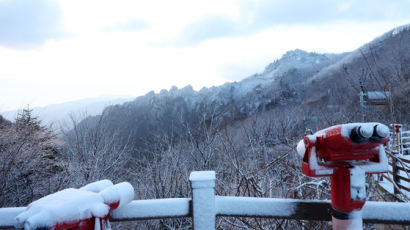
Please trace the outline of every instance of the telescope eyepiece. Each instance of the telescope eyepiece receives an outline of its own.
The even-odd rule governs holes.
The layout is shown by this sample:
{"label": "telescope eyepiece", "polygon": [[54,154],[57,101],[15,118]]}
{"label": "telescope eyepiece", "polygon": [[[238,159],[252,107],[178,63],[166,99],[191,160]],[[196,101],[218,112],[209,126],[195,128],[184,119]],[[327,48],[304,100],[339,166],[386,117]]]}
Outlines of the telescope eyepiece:
{"label": "telescope eyepiece", "polygon": [[358,125],[351,130],[350,137],[351,141],[356,143],[375,142],[377,142],[389,136],[389,128],[386,126],[382,124],[374,124],[364,123],[366,124],[362,124]]}
{"label": "telescope eyepiece", "polygon": [[369,138],[371,137],[373,133],[373,129],[375,129],[371,126],[373,125],[366,124],[364,124],[359,127],[359,129],[360,135],[364,138]]}
{"label": "telescope eyepiece", "polygon": [[353,128],[350,134],[350,138],[353,142],[357,143],[361,143],[366,142],[371,138],[374,132],[374,128],[372,125],[368,124],[361,124],[363,125],[359,125]]}
{"label": "telescope eyepiece", "polygon": [[389,133],[389,128],[386,126],[382,124],[377,124],[379,125],[375,125],[373,135],[373,137],[382,138],[384,138],[388,137]]}

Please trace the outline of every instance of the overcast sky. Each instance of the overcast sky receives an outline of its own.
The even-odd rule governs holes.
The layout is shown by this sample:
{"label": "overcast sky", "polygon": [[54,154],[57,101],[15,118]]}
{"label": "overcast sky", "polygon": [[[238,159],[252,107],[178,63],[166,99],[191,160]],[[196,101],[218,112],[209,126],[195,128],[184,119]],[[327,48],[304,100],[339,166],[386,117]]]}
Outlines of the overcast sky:
{"label": "overcast sky", "polygon": [[204,86],[220,85],[228,81],[237,81],[257,72],[262,72],[266,65],[278,58],[288,50],[299,49],[318,52],[344,52],[353,50],[393,28],[410,22],[410,0],[344,0],[208,0],[204,1],[186,0],[148,0],[144,1],[130,0],[0,0],[0,111],[21,108],[28,104],[32,107],[104,95],[142,95],[152,90],[158,91],[173,86],[181,87],[191,84],[197,91]]}

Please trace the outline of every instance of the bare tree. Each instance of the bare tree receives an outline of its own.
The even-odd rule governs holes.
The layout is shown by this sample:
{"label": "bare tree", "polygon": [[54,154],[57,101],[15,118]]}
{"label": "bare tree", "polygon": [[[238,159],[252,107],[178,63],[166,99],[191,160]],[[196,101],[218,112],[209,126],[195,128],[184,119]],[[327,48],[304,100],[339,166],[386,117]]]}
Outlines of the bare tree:
{"label": "bare tree", "polygon": [[59,174],[63,171],[63,166],[59,163],[58,152],[61,144],[50,130],[42,126],[37,117],[33,117],[30,109],[24,109],[17,117],[14,124],[7,126],[0,127],[0,206],[22,206],[26,205],[32,201],[59,189],[63,181],[60,180]]}
{"label": "bare tree", "polygon": [[91,123],[86,120],[80,122],[73,116],[71,116],[71,125],[72,129],[62,129],[62,140],[65,142],[61,152],[62,159],[72,185],[80,185],[102,179],[122,180],[127,178],[127,163],[130,156],[130,152],[127,144],[123,144],[119,140],[117,132],[109,129],[106,125],[105,118],[105,113]]}

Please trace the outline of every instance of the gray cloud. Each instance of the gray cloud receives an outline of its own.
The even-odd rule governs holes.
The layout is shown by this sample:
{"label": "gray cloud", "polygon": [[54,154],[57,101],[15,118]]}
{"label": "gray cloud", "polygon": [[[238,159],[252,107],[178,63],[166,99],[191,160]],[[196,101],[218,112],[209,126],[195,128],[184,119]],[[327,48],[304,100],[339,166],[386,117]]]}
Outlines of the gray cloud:
{"label": "gray cloud", "polygon": [[195,43],[200,42],[207,39],[214,38],[223,37],[236,34],[238,29],[235,22],[225,17],[218,15],[211,15],[213,16],[208,16],[194,23],[187,26],[182,32],[183,42],[190,43]]}
{"label": "gray cloud", "polygon": [[61,37],[65,35],[63,30],[62,21],[62,14],[59,6],[56,1],[48,0],[0,0],[0,45],[13,48],[22,49],[34,47],[40,45],[48,39],[52,39]]}
{"label": "gray cloud", "polygon": [[285,24],[301,24],[320,23],[328,21],[344,20],[359,21],[365,20],[370,21],[378,21],[399,19],[403,17],[408,17],[408,13],[410,10],[410,2],[406,0],[389,1],[379,0],[363,0],[359,1],[355,0],[346,1],[330,0],[322,0],[300,1],[295,0],[281,1],[271,1],[265,0],[264,3],[253,9],[253,12],[247,12],[246,8],[252,8],[251,4],[243,5],[242,7],[245,13],[254,13],[255,17],[254,23],[258,23],[266,25]]}
{"label": "gray cloud", "polygon": [[103,31],[112,32],[112,31],[125,32],[129,32],[142,30],[147,28],[150,26],[146,21],[140,20],[132,20],[130,21],[129,21],[117,24],[116,25],[104,28]]}
{"label": "gray cloud", "polygon": [[319,25],[323,23],[342,21],[365,21],[370,22],[402,20],[410,20],[410,1],[406,0],[389,1],[379,0],[365,0],[359,1],[353,0],[349,1],[327,0],[312,0],[308,1],[302,0],[289,0],[285,1],[273,0],[265,0],[256,4],[252,1],[242,2],[240,6],[240,13],[241,17],[235,21],[229,19],[218,15],[206,17],[187,26],[181,34],[179,43],[187,45],[195,44],[213,38],[233,36],[239,36],[253,33],[259,30],[282,25]]}

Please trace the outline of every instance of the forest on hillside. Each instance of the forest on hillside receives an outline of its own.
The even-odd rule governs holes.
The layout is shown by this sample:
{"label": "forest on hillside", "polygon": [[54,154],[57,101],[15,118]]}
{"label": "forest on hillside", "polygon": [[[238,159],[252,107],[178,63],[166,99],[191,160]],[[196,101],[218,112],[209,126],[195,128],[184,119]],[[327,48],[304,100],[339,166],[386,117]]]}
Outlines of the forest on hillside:
{"label": "forest on hillside", "polygon": [[[30,110],[24,110],[12,124],[8,123],[1,126],[1,184],[0,207],[25,206],[35,199],[68,187],[80,187],[87,183],[107,178],[116,183],[124,181],[128,181],[135,187],[136,199],[191,197],[188,179],[190,172],[198,170],[216,170],[217,176],[216,195],[293,198],[298,199],[330,199],[330,184],[328,178],[308,178],[301,173],[301,160],[296,151],[296,144],[305,135],[305,123],[299,119],[306,112],[295,107],[284,107],[279,111],[269,111],[230,123],[223,123],[220,117],[212,116],[199,120],[197,126],[181,121],[174,132],[165,132],[145,140],[148,142],[137,147],[129,141],[125,143],[119,131],[112,131],[105,121],[104,113],[96,123],[79,122],[73,119],[73,129],[67,130],[58,135],[42,125],[38,118],[30,116]],[[255,229],[290,228],[295,229],[301,226],[310,229],[321,229],[329,227],[326,222],[321,223],[305,221],[246,218],[217,218],[217,225],[224,229],[235,229],[239,226]],[[163,220],[115,223],[119,229],[140,227],[150,229],[191,228],[191,220],[187,219]],[[368,177],[368,199],[373,200],[385,199],[386,195],[376,189],[374,177]],[[323,127],[332,125],[334,121],[324,117],[319,119],[322,123],[316,125]],[[348,122],[351,118],[347,117],[343,122]]]}

